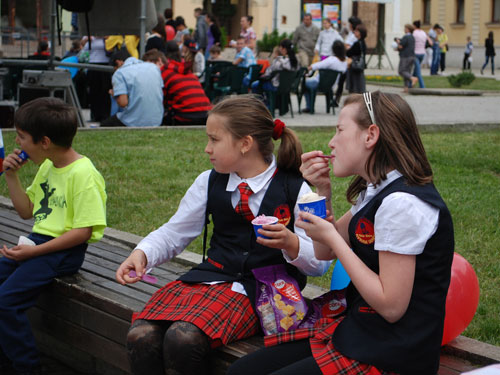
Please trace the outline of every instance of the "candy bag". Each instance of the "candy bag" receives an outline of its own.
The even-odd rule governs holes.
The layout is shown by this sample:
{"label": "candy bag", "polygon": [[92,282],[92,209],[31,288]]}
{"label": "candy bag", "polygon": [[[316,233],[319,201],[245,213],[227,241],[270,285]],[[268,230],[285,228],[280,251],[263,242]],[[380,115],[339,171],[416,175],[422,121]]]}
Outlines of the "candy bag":
{"label": "candy bag", "polygon": [[301,294],[297,281],[287,274],[285,266],[281,264],[254,269],[252,271],[257,281],[256,300],[256,308],[264,334],[268,335],[297,329],[307,312],[307,304],[304,298]]}

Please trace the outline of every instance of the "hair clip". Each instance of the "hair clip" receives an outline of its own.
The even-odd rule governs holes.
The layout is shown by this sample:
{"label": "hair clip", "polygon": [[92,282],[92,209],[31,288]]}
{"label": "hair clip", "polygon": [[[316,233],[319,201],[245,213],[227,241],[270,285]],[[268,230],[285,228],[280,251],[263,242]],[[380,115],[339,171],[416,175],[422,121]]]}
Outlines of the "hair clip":
{"label": "hair clip", "polygon": [[367,92],[363,93],[363,96],[365,104],[369,113],[372,124],[375,124],[375,121],[373,107],[371,92]]}

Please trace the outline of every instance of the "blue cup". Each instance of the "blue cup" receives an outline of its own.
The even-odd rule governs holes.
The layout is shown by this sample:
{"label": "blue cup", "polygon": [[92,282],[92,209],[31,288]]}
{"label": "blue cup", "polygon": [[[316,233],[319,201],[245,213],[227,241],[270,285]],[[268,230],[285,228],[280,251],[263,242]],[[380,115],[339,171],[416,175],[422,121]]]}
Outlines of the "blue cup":
{"label": "blue cup", "polygon": [[[253,226],[256,237],[261,237],[265,239],[269,238],[257,232],[264,225],[270,225],[277,224],[278,222],[278,218],[273,216],[259,216],[252,220],[252,222]],[[257,221],[264,219],[262,218],[268,219],[269,222],[264,224],[256,223],[253,222]]]}
{"label": "blue cup", "polygon": [[301,203],[300,201],[298,204],[301,211],[307,212],[320,217],[321,218],[325,219],[326,217],[326,197],[321,197],[317,200],[312,202]]}

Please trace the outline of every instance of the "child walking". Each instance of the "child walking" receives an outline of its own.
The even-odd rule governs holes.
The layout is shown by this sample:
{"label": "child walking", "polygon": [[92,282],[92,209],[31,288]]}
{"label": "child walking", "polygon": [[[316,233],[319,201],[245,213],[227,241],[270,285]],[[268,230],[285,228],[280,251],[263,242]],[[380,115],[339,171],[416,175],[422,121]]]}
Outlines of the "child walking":
{"label": "child walking", "polygon": [[0,251],[0,307],[0,373],[8,373],[10,365],[20,374],[42,374],[34,338],[25,311],[34,305],[39,294],[56,277],[77,272],[82,264],[88,243],[97,241],[102,237],[106,223],[106,197],[104,180],[88,158],[77,153],[71,146],[77,129],[76,111],[58,98],[39,98],[24,104],[16,113],[14,120],[17,134],[16,142],[32,161],[40,167],[30,187],[25,191],[20,183],[18,172],[26,162],[20,156],[21,150],[17,149],[6,157],[3,164],[10,197],[15,209],[22,219],[34,218],[35,222],[31,234],[27,237],[35,244],[20,244],[9,249],[4,244]]}
{"label": "child walking", "polygon": [[[351,279],[346,293],[347,305],[346,315],[333,319],[321,319],[311,332],[302,332],[307,339],[292,342],[285,335],[275,337],[274,342],[290,341],[284,344],[259,350],[234,363],[228,374],[325,374],[436,374],[439,366],[440,348],[443,332],[446,297],[449,284],[454,247],[454,236],[450,213],[432,182],[432,171],[419,136],[414,117],[409,106],[399,95],[377,92],[347,97],[340,115],[336,133],[329,144],[334,175],[338,177],[354,177],[347,190],[347,198],[353,207],[337,220],[328,221],[301,211],[297,226],[304,229],[314,242],[315,254],[318,259],[339,258]],[[303,155],[301,168],[304,178],[316,186],[318,194],[329,197],[331,193],[330,168],[321,151],[313,151]]]}
{"label": "child walking", "polygon": [[[259,321],[254,309],[256,281],[251,270],[268,265],[285,264],[289,275],[297,280],[302,289],[306,284],[306,275],[322,275],[331,262],[315,260],[312,242],[294,222],[298,214],[297,199],[311,190],[299,174],[301,146],[295,134],[279,120],[274,120],[262,101],[252,95],[241,95],[220,102],[210,111],[206,126],[208,141],[205,150],[214,168],[200,174],[186,193],[173,217],[164,225],[144,238],[116,272],[116,279],[123,284],[137,282],[145,272],[179,254],[196,237],[203,232],[207,216],[211,215],[214,226],[207,259],[177,280],[166,285],[154,294],[141,313],[136,314],[127,338],[127,348],[133,374],[207,374],[209,370],[207,361],[211,348],[254,335],[259,331]],[[279,224],[262,226],[261,233],[270,239],[256,238],[251,221],[254,217],[262,214],[279,217]],[[277,160],[273,154],[273,140],[281,140]],[[130,276],[133,269],[139,277]]]}

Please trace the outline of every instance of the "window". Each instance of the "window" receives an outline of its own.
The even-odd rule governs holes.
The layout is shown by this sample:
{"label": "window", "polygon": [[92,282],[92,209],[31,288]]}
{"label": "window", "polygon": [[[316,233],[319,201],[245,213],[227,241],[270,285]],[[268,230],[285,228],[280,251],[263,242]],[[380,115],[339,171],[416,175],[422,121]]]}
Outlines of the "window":
{"label": "window", "polygon": [[464,22],[464,0],[456,0],[456,23],[463,24]]}
{"label": "window", "polygon": [[492,22],[496,23],[500,23],[500,0],[492,0]]}
{"label": "window", "polygon": [[429,24],[431,23],[431,19],[430,15],[431,11],[431,0],[422,0],[423,8],[423,15],[422,20],[423,18],[423,24]]}

